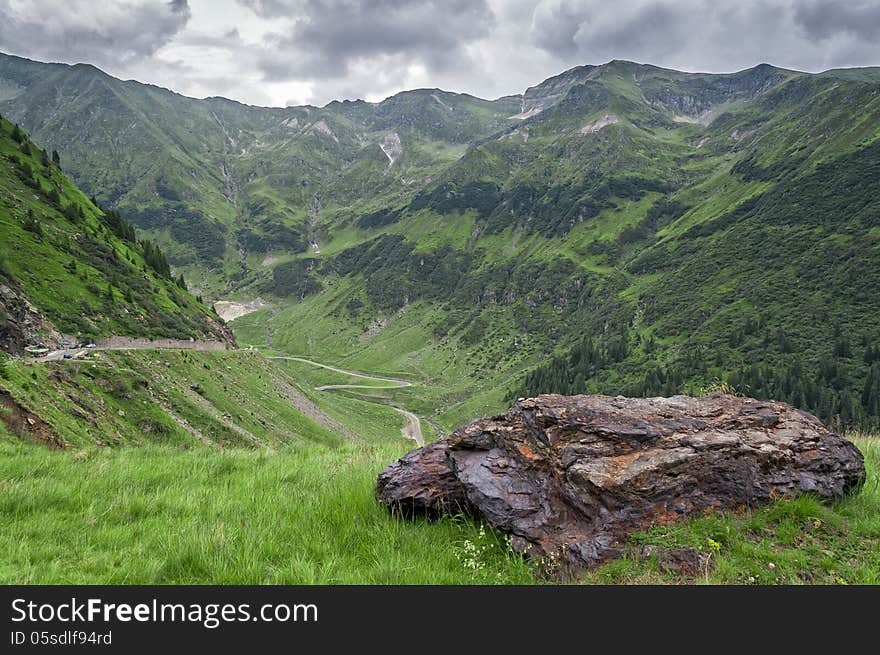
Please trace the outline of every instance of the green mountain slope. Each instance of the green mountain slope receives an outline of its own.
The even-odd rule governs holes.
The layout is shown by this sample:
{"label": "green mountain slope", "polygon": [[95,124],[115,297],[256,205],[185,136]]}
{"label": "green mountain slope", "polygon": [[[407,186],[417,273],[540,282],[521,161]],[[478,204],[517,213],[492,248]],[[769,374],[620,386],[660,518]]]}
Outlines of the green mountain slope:
{"label": "green mountain slope", "polygon": [[[172,260],[213,294],[265,299],[270,306],[233,323],[241,340],[362,370],[410,375],[426,383],[393,392],[405,405],[448,426],[499,408],[514,395],[544,391],[667,394],[726,383],[747,394],[785,399],[842,424],[875,424],[880,416],[880,316],[877,200],[880,84],[871,68],[811,75],[762,65],[730,75],[691,74],[621,61],[572,69],[514,96],[490,102],[435,90],[405,92],[378,104],[359,102],[279,109],[247,107],[224,99],[193,100],[133,82],[120,82],[88,67],[51,67],[0,56],[4,109],[59,149],[78,180],[120,190],[109,197],[170,248]],[[68,95],[52,98],[54,88],[70,89]]]}
{"label": "green mountain slope", "polygon": [[199,289],[222,290],[230,279],[239,279],[270,250],[304,251],[323,234],[315,219],[335,212],[366,196],[401,195],[459,156],[469,141],[492,133],[520,106],[517,98],[488,102],[469,96],[434,90],[408,91],[378,105],[362,102],[332,103],[326,107],[268,108],[251,107],[220,98],[193,100],[150,85],[117,80],[89,65],[46,65],[0,54],[0,110],[13,117],[37,139],[58,149],[73,180],[105,205],[121,209],[163,246],[172,262],[183,269]]}
{"label": "green mountain slope", "polygon": [[319,410],[294,378],[257,353],[238,351],[195,352],[170,350],[166,351],[97,351],[84,360],[58,361],[44,364],[6,363],[0,376],[0,435],[4,427],[12,440],[61,448],[111,447],[155,444],[188,448],[203,445],[227,448],[267,448],[308,443],[335,446],[352,437],[337,420]]}
{"label": "green mountain slope", "polygon": [[[764,66],[733,76],[690,76],[618,63],[590,70],[590,78],[570,86],[562,98],[503,133],[475,145],[404,206],[362,216],[338,231],[341,253],[328,243],[325,257],[280,266],[259,290],[301,301],[277,315],[256,314],[237,321],[241,336],[295,352],[316,351],[360,367],[385,361],[428,374],[442,390],[416,401],[451,426],[475,414],[494,411],[511,397],[547,391],[664,394],[695,390],[725,381],[744,393],[785,399],[842,423],[874,424],[878,416],[878,295],[877,207],[870,181],[878,179],[878,87],[874,83],[801,75]],[[278,269],[289,272],[298,282],[287,286]]]}
{"label": "green mountain slope", "polygon": [[56,346],[64,334],[76,341],[108,336],[232,339],[228,330],[216,316],[181,287],[182,281],[173,279],[164,255],[150,242],[138,241],[131,225],[115,211],[102,211],[65,177],[58,165],[16,126],[0,118],[0,349],[18,354],[24,347],[40,342]]}

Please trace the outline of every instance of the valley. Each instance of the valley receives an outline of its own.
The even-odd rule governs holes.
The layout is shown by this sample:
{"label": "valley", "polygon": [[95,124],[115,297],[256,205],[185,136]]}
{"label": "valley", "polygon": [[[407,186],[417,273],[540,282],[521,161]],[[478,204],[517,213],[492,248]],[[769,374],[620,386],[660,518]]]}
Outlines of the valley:
{"label": "valley", "polygon": [[[268,359],[299,362],[330,371],[355,379],[356,384],[349,383],[325,384],[314,388],[318,391],[347,390],[353,390],[356,395],[370,399],[368,392],[410,387],[414,384],[405,380],[377,377],[357,372],[343,370],[332,366],[297,357],[279,356],[270,356]],[[395,410],[406,418],[410,422],[400,430],[404,437],[414,440],[418,446],[424,446],[424,440],[421,427],[421,421],[418,416],[402,408],[392,406]]]}
{"label": "valley", "polygon": [[[625,556],[584,575],[584,583],[878,583],[878,489],[880,411],[880,77],[876,69],[804,73],[763,64],[730,74],[688,73],[620,60],[573,68],[516,94],[491,100],[435,89],[404,91],[379,102],[335,101],[324,106],[256,107],[217,97],[198,99],[110,75],[90,65],[46,64],[0,53],[0,478],[3,558],[0,579],[4,583],[293,584],[526,584],[545,581],[542,563],[521,558],[481,519],[459,513],[436,521],[392,516],[374,500],[376,477],[390,462],[483,416],[497,416],[519,397],[546,393],[638,396],[707,395],[715,391],[790,402],[855,440],[867,460],[863,491],[827,506],[808,496],[639,531]],[[713,567],[698,573],[671,570],[642,547],[712,549]]]}
{"label": "valley", "polygon": [[[449,430],[475,416],[498,411],[517,396],[554,391],[643,395],[693,392],[722,382],[753,396],[785,399],[841,426],[872,428],[880,419],[879,306],[869,290],[880,284],[877,199],[861,181],[876,178],[880,160],[878,83],[876,69],[808,74],[763,64],[733,74],[692,74],[619,60],[571,69],[515,95],[489,100],[432,89],[409,90],[377,103],[346,101],[319,107],[258,108],[219,98],[199,100],[107,75],[92,67],[47,65],[2,55],[0,75],[18,90],[0,103],[0,110],[60,153],[63,168],[101,204],[116,208],[163,249],[176,275],[183,272],[188,289],[226,314],[241,342],[343,366],[429,378],[431,383],[413,391],[420,415],[430,414]],[[102,119],[115,140],[82,127]]]}

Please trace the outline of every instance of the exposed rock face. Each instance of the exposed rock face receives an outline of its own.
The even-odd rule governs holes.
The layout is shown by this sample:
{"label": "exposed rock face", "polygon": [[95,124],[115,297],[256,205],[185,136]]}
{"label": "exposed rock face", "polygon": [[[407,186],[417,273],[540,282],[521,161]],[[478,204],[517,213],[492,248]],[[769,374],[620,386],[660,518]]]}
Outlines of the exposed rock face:
{"label": "exposed rock face", "polygon": [[613,114],[605,114],[600,118],[593,122],[586,125],[579,130],[580,134],[585,135],[592,134],[610,125],[620,122],[617,116]]}
{"label": "exposed rock face", "polygon": [[378,495],[386,504],[409,511],[437,512],[451,506],[481,513],[490,524],[511,535],[514,549],[553,560],[564,573],[591,566],[620,554],[629,533],[653,525],[674,522],[701,512],[759,505],[778,497],[810,492],[827,499],[841,496],[865,482],[863,456],[852,443],[828,431],[815,417],[785,404],[715,394],[699,398],[684,397],[638,399],[621,397],[544,395],[521,401],[501,416],[476,420],[444,439],[413,452],[389,467],[379,476]]}
{"label": "exposed rock face", "polygon": [[378,494],[404,515],[421,514],[436,516],[446,512],[454,513],[471,509],[463,488],[447,462],[447,445],[445,440],[440,440],[413,451],[385,469],[378,478],[377,487]]}
{"label": "exposed rock face", "polygon": [[262,309],[268,304],[260,298],[255,299],[247,302],[229,301],[216,301],[213,306],[217,314],[225,322],[230,322],[238,318]]}
{"label": "exposed rock face", "polygon": [[528,88],[523,94],[520,114],[510,118],[520,118],[524,119],[534,115],[560,102],[576,84],[580,84],[587,80],[598,67],[588,65],[573,68],[560,74],[550,78],[533,87]]}
{"label": "exposed rock face", "polygon": [[0,419],[11,433],[26,441],[40,443],[52,449],[60,449],[65,447],[65,441],[54,433],[51,427],[38,416],[30,411],[19,403],[6,391],[0,388]]}
{"label": "exposed rock face", "polygon": [[403,154],[403,148],[401,140],[397,132],[389,132],[378,145],[389,161],[389,167],[395,163]]}
{"label": "exposed rock face", "polygon": [[51,346],[57,344],[61,336],[54,327],[36,307],[30,302],[24,292],[0,282],[0,350],[17,355],[23,354],[26,346],[43,342]]}

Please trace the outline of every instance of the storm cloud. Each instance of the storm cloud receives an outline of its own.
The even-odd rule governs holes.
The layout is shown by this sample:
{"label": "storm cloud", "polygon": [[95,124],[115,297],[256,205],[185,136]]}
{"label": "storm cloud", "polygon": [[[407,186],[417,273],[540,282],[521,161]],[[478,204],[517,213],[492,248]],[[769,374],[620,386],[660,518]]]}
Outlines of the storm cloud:
{"label": "storm cloud", "polygon": [[873,42],[875,46],[880,36],[880,5],[874,0],[847,0],[827,1],[811,0],[799,4],[795,11],[795,21],[811,38],[821,40],[829,39],[839,35],[851,35],[857,39]]}
{"label": "storm cloud", "polygon": [[[432,71],[441,71],[452,66],[467,65],[465,45],[479,38],[488,36],[494,25],[494,15],[485,2],[470,0],[307,0],[303,2],[289,2],[289,11],[280,15],[296,15],[288,32],[267,35],[267,54],[258,61],[267,77],[281,79],[297,76],[305,76],[316,79],[344,77],[350,70],[353,63],[376,58],[396,59],[407,64],[418,63]],[[263,16],[278,17],[284,3],[279,0],[255,3],[251,0],[241,0]]]}
{"label": "storm cloud", "polygon": [[132,0],[124,2],[95,2],[91,0],[67,0],[63,2],[42,2],[30,0],[0,0],[0,50],[8,53],[29,55],[45,60],[69,62],[73,60],[116,68],[122,65],[149,57],[166,45],[185,27],[192,15],[187,0],[172,0],[168,2],[157,2],[153,0]]}
{"label": "storm cloud", "polygon": [[687,70],[726,71],[744,68],[765,61],[780,66],[804,70],[819,70],[827,67],[877,64],[880,57],[876,44],[880,22],[880,7],[872,0],[848,0],[828,3],[811,0],[740,0],[734,3],[706,0],[691,2],[632,0],[617,0],[613,3],[548,0],[536,5],[531,26],[531,43],[561,60],[579,59],[591,63],[617,58],[631,59]]}
{"label": "storm cloud", "polygon": [[729,72],[765,62],[788,68],[816,71],[829,68],[880,64],[880,6],[873,0],[616,0],[612,3],[594,0],[113,0],[0,0],[0,51],[43,60],[92,63],[118,76],[159,84],[193,96],[223,95],[254,104],[321,104],[343,98],[377,100],[409,87],[439,87],[489,98],[516,92],[573,66],[625,59],[692,71]]}

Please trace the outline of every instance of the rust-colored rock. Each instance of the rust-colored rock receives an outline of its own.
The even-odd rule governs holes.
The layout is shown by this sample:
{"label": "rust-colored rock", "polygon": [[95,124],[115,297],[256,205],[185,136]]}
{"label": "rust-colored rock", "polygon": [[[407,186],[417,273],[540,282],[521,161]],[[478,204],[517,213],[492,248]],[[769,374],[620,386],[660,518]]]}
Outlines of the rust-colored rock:
{"label": "rust-colored rock", "polygon": [[425,514],[434,516],[445,513],[469,512],[470,508],[463,488],[448,465],[446,457],[446,441],[440,440],[413,451],[385,469],[379,476],[377,484],[377,493],[395,511],[405,515]]}
{"label": "rust-colored rock", "polygon": [[674,522],[702,512],[756,506],[775,498],[809,492],[830,500],[862,485],[866,475],[862,455],[852,443],[828,431],[817,418],[783,403],[715,394],[705,397],[639,398],[547,395],[521,400],[501,416],[476,420],[444,439],[412,452],[388,468],[379,476],[378,495],[385,503],[408,511],[436,513],[450,507],[480,513],[490,524],[511,535],[514,549],[555,562],[566,573],[593,566],[621,553],[629,533],[657,524]]}

